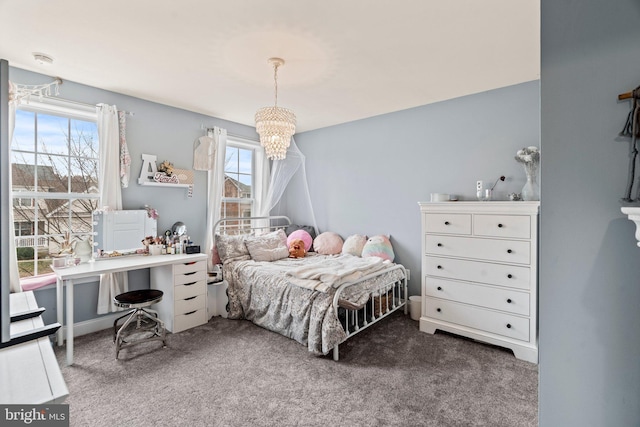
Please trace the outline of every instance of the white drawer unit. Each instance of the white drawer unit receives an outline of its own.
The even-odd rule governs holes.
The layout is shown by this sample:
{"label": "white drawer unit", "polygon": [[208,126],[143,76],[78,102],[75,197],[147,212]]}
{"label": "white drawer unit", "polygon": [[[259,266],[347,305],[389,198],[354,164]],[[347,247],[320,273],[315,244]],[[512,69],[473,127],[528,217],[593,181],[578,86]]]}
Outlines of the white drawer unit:
{"label": "white drawer unit", "polygon": [[208,322],[207,305],[206,260],[197,261],[161,266],[152,268],[150,274],[151,288],[164,291],[163,300],[154,306],[168,331],[176,333]]}
{"label": "white drawer unit", "polygon": [[537,294],[538,220],[539,202],[420,202],[422,225],[422,314],[420,320],[420,331],[434,334],[438,329],[511,349],[516,357],[534,363],[538,363],[537,324]]}

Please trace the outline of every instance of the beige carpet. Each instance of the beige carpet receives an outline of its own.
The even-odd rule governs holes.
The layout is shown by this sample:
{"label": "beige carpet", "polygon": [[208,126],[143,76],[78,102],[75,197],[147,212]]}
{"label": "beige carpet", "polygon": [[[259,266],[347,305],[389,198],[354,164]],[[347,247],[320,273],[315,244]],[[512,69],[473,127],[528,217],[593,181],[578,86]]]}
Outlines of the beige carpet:
{"label": "beige carpet", "polygon": [[244,321],[214,318],[208,324],[168,337],[168,348],[162,348],[159,342],[146,343],[123,350],[119,360],[115,360],[111,331],[107,330],[76,338],[75,343],[75,365],[64,367],[64,347],[55,350],[70,392],[69,398],[71,426],[431,426],[537,426],[537,365],[515,359],[511,352],[455,336],[441,333],[430,335],[420,332],[417,323],[401,313],[396,313],[341,345],[341,361],[335,362],[329,357],[316,357],[308,353],[305,346]]}

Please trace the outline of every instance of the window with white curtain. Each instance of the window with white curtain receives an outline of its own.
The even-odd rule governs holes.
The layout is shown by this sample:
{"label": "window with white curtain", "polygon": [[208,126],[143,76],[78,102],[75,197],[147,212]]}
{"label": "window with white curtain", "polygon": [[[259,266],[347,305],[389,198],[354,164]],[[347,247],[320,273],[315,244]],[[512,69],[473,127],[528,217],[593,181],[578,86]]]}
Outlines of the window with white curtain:
{"label": "window with white curtain", "polygon": [[[256,178],[255,169],[256,149],[257,145],[253,143],[242,141],[232,137],[228,137],[225,156],[225,174],[224,191],[221,204],[221,218],[238,218],[256,216],[255,208],[256,204],[254,191]],[[251,227],[250,221],[238,221],[225,224],[230,228],[236,228]]]}
{"label": "window with white curtain", "polygon": [[11,145],[12,191],[16,247],[20,277],[28,277],[51,272],[51,259],[75,241],[89,239],[92,228],[91,217],[99,202],[98,169],[99,144],[95,112],[30,102],[19,106],[16,112],[15,128]]}

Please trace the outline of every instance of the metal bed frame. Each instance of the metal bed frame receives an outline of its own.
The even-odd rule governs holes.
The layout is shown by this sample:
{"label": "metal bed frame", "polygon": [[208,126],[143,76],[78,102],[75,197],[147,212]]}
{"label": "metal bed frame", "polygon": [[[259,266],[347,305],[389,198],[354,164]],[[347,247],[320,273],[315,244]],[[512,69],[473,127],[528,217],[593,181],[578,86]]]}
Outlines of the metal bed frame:
{"label": "metal bed frame", "polygon": [[[394,264],[390,267],[365,276],[356,281],[344,283],[336,289],[332,304],[335,315],[339,320],[346,334],[345,341],[360,332],[371,326],[400,309],[404,307],[404,314],[408,315],[408,286],[406,269],[401,264]],[[214,223],[214,235],[222,225],[225,231],[231,229],[235,233],[224,233],[237,235],[244,234],[251,235],[257,230],[272,231],[291,225],[291,220],[286,216],[267,216],[265,217],[244,217],[224,218]],[[362,308],[352,309],[340,306],[339,302],[342,294],[347,288],[394,270],[402,270],[402,279],[394,282],[380,285],[371,293],[368,301]],[[339,361],[339,345],[334,345],[333,350],[333,361]],[[233,222],[237,224],[224,225]]]}

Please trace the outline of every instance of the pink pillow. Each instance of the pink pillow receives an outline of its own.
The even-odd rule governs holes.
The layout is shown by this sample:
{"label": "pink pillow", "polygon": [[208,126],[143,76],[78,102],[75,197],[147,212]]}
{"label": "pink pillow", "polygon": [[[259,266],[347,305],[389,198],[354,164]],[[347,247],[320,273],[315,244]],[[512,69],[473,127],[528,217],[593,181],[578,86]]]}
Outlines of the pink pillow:
{"label": "pink pillow", "polygon": [[212,262],[214,265],[221,264],[222,264],[216,244],[213,245],[212,254]]}
{"label": "pink pillow", "polygon": [[363,258],[376,256],[389,261],[393,262],[395,255],[389,237],[382,235],[377,235],[369,238],[363,248],[362,253]]}
{"label": "pink pillow", "polygon": [[320,254],[330,255],[335,254],[340,254],[342,250],[343,245],[343,241],[341,237],[336,233],[332,232],[325,232],[317,236],[313,242],[313,245],[316,252]]}
{"label": "pink pillow", "polygon": [[313,242],[311,235],[305,230],[300,229],[292,232],[287,238],[287,247],[290,247],[292,240],[301,239],[304,243],[305,247],[305,251],[309,251]]}

